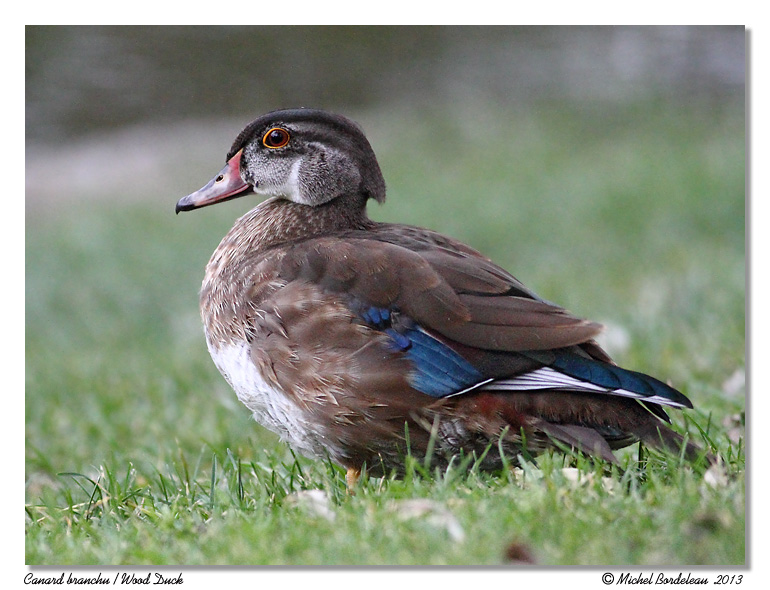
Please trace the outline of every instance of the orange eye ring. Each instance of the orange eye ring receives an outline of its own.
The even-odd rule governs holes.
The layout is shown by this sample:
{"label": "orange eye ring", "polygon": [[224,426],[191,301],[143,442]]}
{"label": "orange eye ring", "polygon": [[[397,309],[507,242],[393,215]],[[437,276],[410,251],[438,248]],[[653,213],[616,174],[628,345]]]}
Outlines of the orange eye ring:
{"label": "orange eye ring", "polygon": [[268,130],[264,135],[262,139],[263,146],[273,149],[281,148],[287,145],[290,139],[290,134],[285,128],[275,127]]}

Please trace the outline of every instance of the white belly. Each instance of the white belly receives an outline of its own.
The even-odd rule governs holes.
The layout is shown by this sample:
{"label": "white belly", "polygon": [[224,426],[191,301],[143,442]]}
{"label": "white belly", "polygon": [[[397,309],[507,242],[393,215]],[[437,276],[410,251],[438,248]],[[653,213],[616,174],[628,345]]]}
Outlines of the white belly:
{"label": "white belly", "polygon": [[255,420],[266,428],[277,434],[286,442],[304,455],[326,457],[326,452],[320,441],[322,436],[312,428],[301,408],[287,397],[281,389],[265,380],[251,359],[249,343],[229,344],[216,348],[207,340],[209,351],[216,366],[234,390],[238,398],[252,413]]}

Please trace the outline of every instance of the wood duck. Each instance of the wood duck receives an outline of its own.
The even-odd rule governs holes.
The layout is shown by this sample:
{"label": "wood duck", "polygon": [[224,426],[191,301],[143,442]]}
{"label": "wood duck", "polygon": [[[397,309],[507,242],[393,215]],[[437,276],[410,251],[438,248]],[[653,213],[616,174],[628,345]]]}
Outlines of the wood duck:
{"label": "wood duck", "polygon": [[211,256],[199,295],[208,349],[217,367],[256,420],[304,455],[330,458],[347,469],[347,484],[352,485],[364,467],[374,476],[402,470],[406,454],[444,466],[455,456],[476,456],[482,469],[499,469],[508,460],[564,445],[616,464],[612,451],[638,441],[696,458],[704,453],[670,429],[664,407],[692,408],[684,394],[651,376],[618,367],[594,340],[602,326],[576,317],[536,295],[510,274],[469,246],[430,230],[412,226],[373,222],[366,214],[367,201],[385,201],[385,183],[374,152],[360,127],[346,118],[318,110],[296,109],[270,112],[250,123],[235,139],[220,173],[205,186],[176,203],[177,214],[254,193],[266,199],[238,220]]}

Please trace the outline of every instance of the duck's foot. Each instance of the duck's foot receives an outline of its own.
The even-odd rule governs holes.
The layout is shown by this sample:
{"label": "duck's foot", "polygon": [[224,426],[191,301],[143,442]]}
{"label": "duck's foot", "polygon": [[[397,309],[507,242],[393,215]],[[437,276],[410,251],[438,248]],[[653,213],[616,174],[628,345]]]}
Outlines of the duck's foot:
{"label": "duck's foot", "polygon": [[348,494],[355,495],[354,488],[358,481],[360,477],[361,473],[361,469],[357,468],[348,468],[345,477],[347,489]]}

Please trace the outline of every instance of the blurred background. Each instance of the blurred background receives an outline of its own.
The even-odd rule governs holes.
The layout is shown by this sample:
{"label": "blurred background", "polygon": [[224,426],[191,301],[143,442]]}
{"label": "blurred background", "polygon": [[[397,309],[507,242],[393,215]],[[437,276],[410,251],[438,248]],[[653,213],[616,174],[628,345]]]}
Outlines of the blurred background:
{"label": "blurred background", "polygon": [[56,474],[68,471],[90,473],[103,463],[153,471],[179,452],[197,455],[201,448],[236,449],[244,460],[275,441],[249,419],[207,356],[197,308],[197,293],[207,259],[234,220],[256,204],[249,197],[175,217],[175,201],[206,183],[221,167],[232,140],[251,119],[270,110],[301,105],[341,112],[363,124],[388,182],[388,203],[370,207],[372,218],[428,226],[479,248],[544,297],[608,326],[602,341],[622,364],[671,381],[695,401],[694,417],[728,437],[741,438],[745,388],[745,95],[746,33],[743,27],[73,27],[26,28],[26,320],[27,496],[56,502],[66,485]]}
{"label": "blurred background", "polygon": [[27,27],[26,80],[27,198],[31,206],[51,195],[51,178],[56,175],[56,200],[67,196],[104,198],[130,179],[136,197],[164,188],[181,189],[172,177],[184,165],[225,152],[231,138],[249,120],[268,110],[298,106],[324,108],[359,117],[375,132],[384,111],[405,119],[408,114],[470,125],[486,114],[525,112],[537,105],[562,103],[611,118],[618,107],[654,100],[661,108],[706,109],[727,103],[743,107],[745,78],[745,35],[743,27],[108,27],[59,27]]}
{"label": "blurred background", "polygon": [[745,35],[743,27],[323,27],[28,27],[27,32],[27,140],[52,143],[132,125],[167,125],[184,121],[222,117],[249,117],[277,107],[308,106],[346,111],[420,107],[430,109],[466,102],[523,108],[535,100],[568,100],[606,104],[658,97],[683,103],[696,99],[743,101],[745,78]]}

